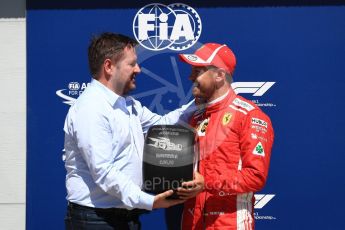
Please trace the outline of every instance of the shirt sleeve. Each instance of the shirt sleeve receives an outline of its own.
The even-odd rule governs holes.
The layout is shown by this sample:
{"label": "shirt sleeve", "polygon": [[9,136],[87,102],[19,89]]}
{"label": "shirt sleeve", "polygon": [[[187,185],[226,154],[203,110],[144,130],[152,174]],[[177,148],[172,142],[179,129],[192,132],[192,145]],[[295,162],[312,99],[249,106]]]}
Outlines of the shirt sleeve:
{"label": "shirt sleeve", "polygon": [[255,192],[262,189],[266,182],[269,167],[272,145],[273,145],[274,133],[270,119],[261,110],[255,110],[248,114],[239,126],[239,133],[240,161],[237,169],[233,167],[217,175],[206,175],[205,178],[206,187],[210,188],[211,190],[222,191],[232,194]]}
{"label": "shirt sleeve", "polygon": [[177,124],[188,125],[189,120],[190,118],[194,113],[197,109],[197,107],[194,102],[194,99],[187,104],[175,110],[170,112],[163,116],[157,114],[152,112],[147,108],[146,107],[141,105],[139,101],[135,101],[137,109],[138,109],[140,115],[140,119],[144,133],[146,133],[148,130],[152,125],[167,124],[167,125],[172,124]]}
{"label": "shirt sleeve", "polygon": [[95,183],[105,192],[119,199],[128,207],[152,210],[154,200],[154,196],[147,194],[140,189],[140,187],[131,181],[128,176],[121,172],[116,163],[115,158],[116,153],[113,149],[112,131],[106,114],[103,114],[96,109],[89,109],[85,110],[80,110],[76,112],[78,116],[74,119],[73,130],[79,150],[89,169],[89,171]]}

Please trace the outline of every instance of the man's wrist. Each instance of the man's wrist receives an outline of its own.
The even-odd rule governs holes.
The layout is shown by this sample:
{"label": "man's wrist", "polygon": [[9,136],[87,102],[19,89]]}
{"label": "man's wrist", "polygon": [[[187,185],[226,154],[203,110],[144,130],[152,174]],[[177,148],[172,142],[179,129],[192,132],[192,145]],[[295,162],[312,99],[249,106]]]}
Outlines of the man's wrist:
{"label": "man's wrist", "polygon": [[147,210],[151,210],[153,209],[154,197],[154,196],[144,192],[141,192],[139,196],[139,206],[138,208]]}

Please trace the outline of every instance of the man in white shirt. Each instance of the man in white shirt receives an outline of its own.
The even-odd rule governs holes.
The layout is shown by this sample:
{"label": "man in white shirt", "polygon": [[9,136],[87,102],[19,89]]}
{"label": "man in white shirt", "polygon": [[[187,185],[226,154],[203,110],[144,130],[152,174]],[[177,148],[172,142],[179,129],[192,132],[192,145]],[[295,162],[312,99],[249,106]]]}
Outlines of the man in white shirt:
{"label": "man in white shirt", "polygon": [[170,200],[164,199],[172,194],[172,190],[154,196],[141,191],[142,181],[142,167],[144,136],[149,127],[155,124],[177,124],[181,119],[187,122],[189,117],[195,110],[194,101],[183,107],[162,116],[151,112],[138,101],[126,95],[136,87],[135,77],[140,71],[135,50],[136,41],[123,35],[110,33],[104,33],[92,40],[88,50],[89,65],[93,79],[91,83],[70,109],[66,117],[64,128],[65,134],[65,148],[66,154],[65,167],[67,172],[66,179],[67,197],[68,203],[67,214],[65,219],[66,229],[140,229],[139,214],[139,209],[150,210],[158,208],[165,208],[183,202],[183,200]]}

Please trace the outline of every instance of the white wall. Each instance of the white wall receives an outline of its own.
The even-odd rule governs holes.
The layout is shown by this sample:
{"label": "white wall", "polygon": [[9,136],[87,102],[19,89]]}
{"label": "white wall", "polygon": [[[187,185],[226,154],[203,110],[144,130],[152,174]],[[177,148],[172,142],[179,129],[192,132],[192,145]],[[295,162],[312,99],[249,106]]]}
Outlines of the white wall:
{"label": "white wall", "polygon": [[26,179],[26,22],[24,18],[16,19],[0,19],[0,230],[20,230],[25,229]]}

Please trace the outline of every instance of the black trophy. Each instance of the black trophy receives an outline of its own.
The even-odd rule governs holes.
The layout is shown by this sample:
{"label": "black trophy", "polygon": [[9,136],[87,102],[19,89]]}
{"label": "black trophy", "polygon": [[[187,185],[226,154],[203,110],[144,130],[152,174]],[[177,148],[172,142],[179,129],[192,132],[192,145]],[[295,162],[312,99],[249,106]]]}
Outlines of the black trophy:
{"label": "black trophy", "polygon": [[[191,129],[178,125],[156,125],[151,127],[148,131],[145,141],[143,159],[143,175],[144,191],[149,193],[156,194],[172,189],[176,191],[177,188],[182,186],[182,182],[193,180],[194,154],[194,133]],[[175,193],[168,198],[174,199],[178,198]]]}

